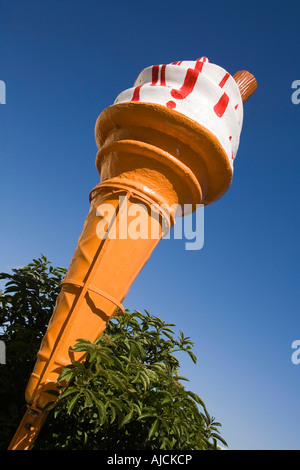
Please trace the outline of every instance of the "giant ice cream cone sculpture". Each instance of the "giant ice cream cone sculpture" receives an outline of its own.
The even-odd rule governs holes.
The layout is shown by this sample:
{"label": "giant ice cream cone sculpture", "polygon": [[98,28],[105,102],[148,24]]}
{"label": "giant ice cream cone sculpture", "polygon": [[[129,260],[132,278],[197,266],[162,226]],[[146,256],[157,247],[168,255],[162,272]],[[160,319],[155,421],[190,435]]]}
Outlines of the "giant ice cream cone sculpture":
{"label": "giant ice cream cone sculpture", "polygon": [[[196,61],[183,61],[146,68],[138,77],[134,87],[121,93],[113,105],[104,110],[96,122],[95,132],[96,142],[99,149],[95,163],[101,176],[101,183],[94,188],[90,195],[91,206],[44,338],[37,356],[37,360],[26,390],[27,411],[10,445],[10,449],[29,449],[33,443],[46,415],[42,413],[43,406],[52,398],[45,391],[53,387],[63,367],[71,362],[72,358],[69,348],[73,346],[78,338],[86,338],[93,342],[101,335],[112,315],[123,310],[122,303],[130,287],[162,236],[170,229],[176,216],[174,207],[189,205],[194,209],[200,204],[207,205],[219,199],[228,189],[232,180],[234,160],[237,152],[243,117],[243,103],[255,90],[256,82],[253,76],[247,72],[239,72],[233,77],[222,68],[212,64],[204,57]],[[128,231],[128,220],[134,216],[136,207],[140,208],[146,226],[146,236],[134,237]]]}

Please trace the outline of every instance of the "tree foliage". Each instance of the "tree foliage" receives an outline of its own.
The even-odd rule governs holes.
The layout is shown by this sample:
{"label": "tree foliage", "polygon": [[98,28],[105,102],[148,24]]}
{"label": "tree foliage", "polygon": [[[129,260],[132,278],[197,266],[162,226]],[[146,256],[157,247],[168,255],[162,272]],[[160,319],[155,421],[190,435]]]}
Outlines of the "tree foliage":
{"label": "tree foliage", "polygon": [[60,284],[66,274],[66,269],[61,267],[54,268],[44,255],[34,260],[25,267],[12,269],[12,273],[0,273],[0,280],[5,283],[5,287],[0,294],[0,340],[4,341],[6,348],[6,364],[0,364],[0,449],[7,449],[16,429],[26,410],[24,394],[27,383],[34,366],[38,350],[54,308],[60,288]]}
{"label": "tree foliage", "polygon": [[[192,350],[193,342],[181,332],[176,338],[173,325],[147,313],[125,311],[123,316],[113,317],[102,336],[94,343],[84,338],[78,340],[71,349],[85,353],[85,360],[81,363],[74,361],[63,370],[58,383],[68,382],[68,387],[60,386],[60,392],[50,391],[53,395],[53,403],[47,405],[52,408],[33,449],[100,450],[154,450],[158,449],[175,450],[209,450],[218,448],[219,442],[226,445],[219,431],[220,424],[211,417],[200,397],[187,389],[183,384],[187,379],[181,376],[178,353],[187,353],[196,364],[196,358]],[[25,387],[35,361],[35,355],[54,307],[60,283],[65,272],[63,268],[53,268],[44,256],[25,267],[16,271],[10,276],[2,274],[2,279],[9,279],[5,290],[0,299],[0,318],[8,348],[8,365],[1,365],[1,385],[3,385],[2,377],[6,377],[1,402],[11,405],[0,411],[1,425],[15,427],[15,417],[19,418],[21,407],[18,392],[21,386],[23,400]],[[9,358],[12,350],[18,351],[16,355]],[[23,346],[17,345],[18,340],[22,342]],[[10,395],[11,388],[15,391]]]}

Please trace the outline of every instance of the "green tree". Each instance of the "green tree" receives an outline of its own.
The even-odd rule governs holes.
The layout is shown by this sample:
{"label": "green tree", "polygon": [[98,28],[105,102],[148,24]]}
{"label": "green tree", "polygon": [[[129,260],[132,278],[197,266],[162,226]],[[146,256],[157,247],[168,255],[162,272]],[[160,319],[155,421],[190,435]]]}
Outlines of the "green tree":
{"label": "green tree", "polygon": [[11,273],[0,273],[0,278],[5,284],[5,288],[0,293],[0,340],[4,341],[6,348],[6,364],[0,364],[0,449],[7,449],[16,429],[26,410],[24,394],[27,383],[34,366],[38,350],[54,308],[60,288],[60,284],[66,274],[66,269],[60,267],[54,268],[44,255],[22,268],[13,269]]}
{"label": "green tree", "polygon": [[[84,362],[74,362],[63,369],[59,382],[66,380],[69,386],[60,388],[60,393],[53,391],[53,403],[49,407],[53,406],[33,449],[46,449],[141,450],[170,449],[177,450],[209,450],[218,448],[218,443],[226,444],[219,432],[220,426],[208,412],[204,403],[198,395],[186,389],[182,383],[188,380],[179,373],[180,365],[177,353],[187,353],[195,363],[197,359],[192,351],[193,342],[181,332],[176,339],[172,328],[176,325],[166,323],[161,319],[147,313],[125,311],[124,315],[113,318],[100,338],[94,344],[86,339],[79,339],[72,349],[86,353]],[[5,428],[1,442],[9,440],[24,412],[24,391],[35,361],[35,356],[53,310],[60,284],[65,272],[64,268],[53,268],[47,259],[43,256],[24,268],[14,271],[13,275],[1,274],[2,279],[8,279],[5,290],[0,299],[0,321],[4,332],[2,336],[7,345],[7,364],[1,366],[1,403],[6,406],[0,412],[1,426]]]}

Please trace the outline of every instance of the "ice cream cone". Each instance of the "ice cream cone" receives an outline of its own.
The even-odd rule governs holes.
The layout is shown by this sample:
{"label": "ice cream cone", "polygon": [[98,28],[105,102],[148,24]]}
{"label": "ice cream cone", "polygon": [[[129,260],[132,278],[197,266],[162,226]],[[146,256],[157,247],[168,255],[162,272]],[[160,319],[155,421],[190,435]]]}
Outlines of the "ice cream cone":
{"label": "ice cream cone", "polygon": [[[228,157],[228,152],[222,145],[218,136],[210,129],[181,112],[159,103],[139,102],[119,102],[104,110],[96,122],[95,133],[96,142],[99,149],[96,160],[96,166],[101,176],[101,183],[92,190],[90,196],[91,207],[61,289],[52,317],[38,353],[36,363],[27,386],[25,396],[29,409],[36,413],[36,423],[28,424],[28,410],[11,444],[12,449],[30,448],[40,428],[41,410],[53,397],[46,393],[47,388],[54,388],[61,371],[74,358],[81,361],[82,355],[69,351],[79,337],[94,341],[101,335],[113,314],[123,310],[122,302],[135,279],[151,255],[161,237],[169,231],[176,217],[176,207],[188,206],[195,210],[199,204],[207,205],[219,199],[230,188],[233,172],[232,163]],[[140,211],[144,235],[139,237],[130,233],[130,222],[134,221],[137,207]],[[26,433],[31,426],[32,431]]]}

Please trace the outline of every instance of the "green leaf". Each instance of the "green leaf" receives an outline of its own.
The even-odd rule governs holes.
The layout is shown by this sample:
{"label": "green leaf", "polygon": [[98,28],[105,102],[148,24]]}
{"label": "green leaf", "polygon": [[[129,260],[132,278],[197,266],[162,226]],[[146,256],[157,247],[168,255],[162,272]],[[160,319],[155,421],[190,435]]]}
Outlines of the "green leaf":
{"label": "green leaf", "polygon": [[126,415],[125,416],[121,422],[119,426],[119,429],[129,422],[132,418],[134,414],[134,409],[132,406],[132,408],[128,414]]}
{"label": "green leaf", "polygon": [[146,419],[152,417],[150,418],[155,417],[157,417],[157,414],[152,412],[148,412],[144,413],[140,413],[142,414],[136,419],[141,420]]}
{"label": "green leaf", "polygon": [[199,404],[202,405],[205,410],[206,410],[205,405],[202,399],[196,394],[190,391],[188,391],[187,394],[194,400]]}
{"label": "green leaf", "polygon": [[80,392],[76,394],[71,400],[67,407],[67,413],[70,414],[71,414],[71,413],[79,398],[81,394],[81,392]]}
{"label": "green leaf", "polygon": [[115,420],[116,416],[116,409],[114,407],[110,406],[110,410],[111,416],[110,422],[112,425]]}
{"label": "green leaf", "polygon": [[148,439],[151,440],[152,436],[156,433],[159,427],[159,422],[158,417],[153,423],[149,431],[148,435]]}
{"label": "green leaf", "polygon": [[211,433],[210,436],[210,437],[215,438],[215,439],[220,441],[221,442],[226,446],[228,446],[227,442],[219,435],[215,433]]}
{"label": "green leaf", "polygon": [[163,333],[170,339],[171,343],[171,345],[173,345],[174,339],[172,335],[168,333],[164,330],[163,329]]}
{"label": "green leaf", "polygon": [[197,363],[197,358],[194,353],[188,350],[187,352],[195,364]]}
{"label": "green leaf", "polygon": [[[174,334],[174,332],[171,328],[165,327],[164,327],[162,331],[164,332],[167,331],[173,334]],[[170,326],[176,326],[173,324],[167,324]]]}
{"label": "green leaf", "polygon": [[81,390],[76,386],[77,387],[70,386],[69,388],[64,391],[63,392],[61,396],[60,395],[60,400],[67,398],[68,396],[73,394],[77,392],[77,393]]}
{"label": "green leaf", "polygon": [[118,389],[125,391],[126,389],[126,382],[125,380],[118,377],[117,373],[110,372],[109,375],[108,379],[110,383],[116,387]]}
{"label": "green leaf", "polygon": [[99,400],[97,400],[96,399],[95,404],[97,408],[98,413],[101,426],[105,421],[106,419],[106,410],[103,402]]}

